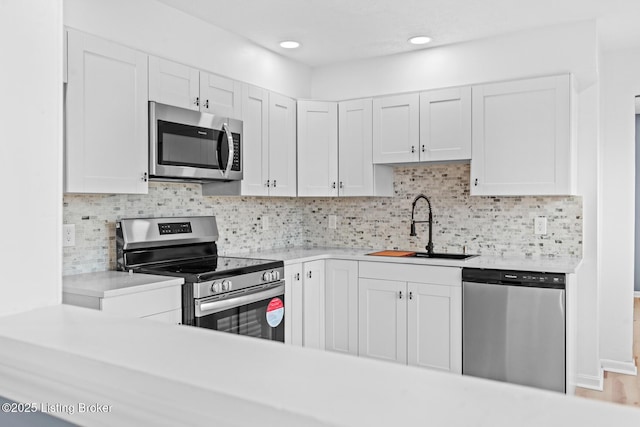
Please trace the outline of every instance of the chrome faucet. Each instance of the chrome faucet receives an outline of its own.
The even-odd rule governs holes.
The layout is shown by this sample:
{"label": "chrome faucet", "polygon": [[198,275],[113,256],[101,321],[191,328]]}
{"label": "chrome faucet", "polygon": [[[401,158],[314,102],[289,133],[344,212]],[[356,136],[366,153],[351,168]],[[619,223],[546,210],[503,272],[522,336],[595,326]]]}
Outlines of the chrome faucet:
{"label": "chrome faucet", "polygon": [[[423,194],[419,194],[412,202],[411,223],[410,232],[410,236],[414,237],[417,236],[416,232],[415,223],[429,223],[429,228],[428,243],[426,247],[427,253],[432,256],[433,252],[432,231],[433,218],[431,204],[429,199]],[[428,220],[426,221],[418,221],[414,220],[414,216],[416,204],[419,199],[424,199],[427,201],[429,209]]]}

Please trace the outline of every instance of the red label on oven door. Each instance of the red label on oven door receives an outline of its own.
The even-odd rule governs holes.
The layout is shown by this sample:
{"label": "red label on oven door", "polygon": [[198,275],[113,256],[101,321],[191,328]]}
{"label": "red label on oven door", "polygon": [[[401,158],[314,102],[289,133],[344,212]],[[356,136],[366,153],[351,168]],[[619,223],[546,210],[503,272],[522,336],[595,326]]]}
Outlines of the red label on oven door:
{"label": "red label on oven door", "polygon": [[269,303],[266,310],[266,316],[267,322],[270,326],[275,328],[282,322],[284,315],[284,304],[280,298],[273,298]]}

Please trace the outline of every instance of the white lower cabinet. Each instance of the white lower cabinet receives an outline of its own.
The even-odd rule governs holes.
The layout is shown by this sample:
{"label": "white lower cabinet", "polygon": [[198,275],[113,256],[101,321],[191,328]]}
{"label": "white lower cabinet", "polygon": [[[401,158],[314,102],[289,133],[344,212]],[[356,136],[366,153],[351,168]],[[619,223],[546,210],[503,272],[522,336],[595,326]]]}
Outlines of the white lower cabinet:
{"label": "white lower cabinet", "polygon": [[410,265],[370,262],[361,262],[359,266],[358,317],[358,351],[361,356],[460,373],[462,357],[461,344],[462,338],[461,299],[461,269],[452,267]]}
{"label": "white lower cabinet", "polygon": [[332,351],[356,355],[358,354],[358,262],[343,260],[327,260],[325,272],[325,349]]}
{"label": "white lower cabinet", "polygon": [[304,263],[293,264],[285,266],[285,343],[307,347],[325,349],[325,317],[324,313],[325,307],[324,289],[325,273],[325,260],[318,260]]}

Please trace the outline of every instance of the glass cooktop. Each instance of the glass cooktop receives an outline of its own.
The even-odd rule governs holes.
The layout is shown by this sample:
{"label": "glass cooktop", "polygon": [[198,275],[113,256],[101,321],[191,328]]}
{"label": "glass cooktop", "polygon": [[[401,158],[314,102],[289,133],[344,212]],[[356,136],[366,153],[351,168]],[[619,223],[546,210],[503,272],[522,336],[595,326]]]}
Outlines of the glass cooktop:
{"label": "glass cooktop", "polygon": [[284,267],[283,261],[270,260],[250,258],[226,257],[221,257],[217,256],[188,261],[183,261],[140,268],[141,272],[156,274],[184,277],[186,281],[193,282],[197,282],[250,273],[263,270],[267,270]]}

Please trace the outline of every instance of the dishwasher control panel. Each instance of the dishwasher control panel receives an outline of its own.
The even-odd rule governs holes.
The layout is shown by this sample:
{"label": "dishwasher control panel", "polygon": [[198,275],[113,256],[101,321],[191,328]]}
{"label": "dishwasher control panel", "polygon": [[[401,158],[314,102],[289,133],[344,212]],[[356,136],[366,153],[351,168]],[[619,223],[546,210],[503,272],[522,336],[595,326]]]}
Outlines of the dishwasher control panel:
{"label": "dishwasher control panel", "polygon": [[525,271],[488,269],[468,268],[463,268],[462,276],[463,281],[470,282],[492,283],[509,285],[510,284],[524,286],[553,287],[564,287],[566,280],[565,274],[561,273],[552,273]]}

